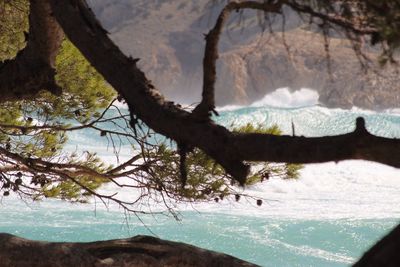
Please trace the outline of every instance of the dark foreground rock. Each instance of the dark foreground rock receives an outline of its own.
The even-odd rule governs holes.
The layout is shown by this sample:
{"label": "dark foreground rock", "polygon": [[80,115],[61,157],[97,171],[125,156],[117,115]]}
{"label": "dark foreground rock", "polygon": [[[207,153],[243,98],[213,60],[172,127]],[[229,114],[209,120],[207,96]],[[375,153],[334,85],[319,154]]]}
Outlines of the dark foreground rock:
{"label": "dark foreground rock", "polygon": [[93,242],[87,243],[57,243],[36,241],[32,241],[8,234],[0,234],[0,267],[69,267],[80,267],[139,266],[165,266],[178,267],[182,266],[217,267],[245,267],[258,266],[228,255],[207,250],[186,244],[182,243],[167,241],[148,236],[136,236],[132,238],[115,240]]}
{"label": "dark foreground rock", "polygon": [[377,266],[382,267],[400,267],[400,225],[395,228],[387,235],[379,241],[369,250],[365,253],[362,257],[353,267],[373,267]]}

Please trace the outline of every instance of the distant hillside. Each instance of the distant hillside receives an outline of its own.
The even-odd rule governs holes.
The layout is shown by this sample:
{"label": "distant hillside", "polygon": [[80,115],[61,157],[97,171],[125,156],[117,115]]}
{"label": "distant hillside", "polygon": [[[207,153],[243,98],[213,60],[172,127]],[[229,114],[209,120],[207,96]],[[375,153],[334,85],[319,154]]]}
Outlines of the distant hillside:
{"label": "distant hillside", "polygon": [[[305,26],[297,16],[288,12],[285,23],[286,33],[286,42],[290,47],[289,54],[279,33],[272,36],[267,30],[263,33],[254,11],[248,11],[239,18],[240,14],[236,14],[223,36],[220,46],[221,53],[218,66],[218,76],[216,98],[218,105],[233,104],[247,104],[261,98],[267,93],[281,87],[289,87],[293,89],[304,87],[316,89],[319,93],[321,102],[332,107],[350,107],[354,105],[365,108],[379,108],[398,107],[400,102],[396,92],[399,81],[394,69],[386,70],[380,74],[370,73],[367,77],[360,69],[360,65],[349,43],[337,38],[330,39],[331,76],[327,69],[326,54],[321,37]],[[127,54],[143,59],[139,62],[147,75],[167,97],[189,103],[198,102],[201,94],[202,62],[204,50],[204,35],[213,25],[222,4],[210,4],[210,0],[91,0],[90,3],[100,20],[111,33],[112,38]],[[279,32],[282,27],[282,21],[277,17],[273,25],[275,31]],[[376,58],[375,54],[370,54],[371,58]]]}

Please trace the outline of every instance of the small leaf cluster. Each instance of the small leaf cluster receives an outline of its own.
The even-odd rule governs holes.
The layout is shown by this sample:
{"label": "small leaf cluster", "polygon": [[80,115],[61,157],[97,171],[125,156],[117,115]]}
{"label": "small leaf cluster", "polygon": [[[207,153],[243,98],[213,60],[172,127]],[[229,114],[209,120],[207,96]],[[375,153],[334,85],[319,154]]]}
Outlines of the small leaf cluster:
{"label": "small leaf cluster", "polygon": [[24,32],[28,32],[28,20],[29,4],[27,0],[15,0],[11,1],[5,0],[0,0],[0,63],[7,59],[14,58],[19,50],[21,50],[26,45]]}
{"label": "small leaf cluster", "polygon": [[[74,202],[87,202],[87,197],[91,196],[93,192],[105,183],[110,182],[110,180],[101,176],[87,175],[79,175],[73,176],[69,175],[68,177],[64,176],[62,180],[58,180],[54,175],[52,179],[47,178],[45,182],[41,181],[42,190],[35,197],[39,199],[43,196],[47,198],[58,198]],[[94,153],[86,151],[83,156],[79,157],[77,153],[72,153],[68,158],[67,164],[83,166],[90,169],[94,172],[99,173],[104,173],[110,170],[111,166],[107,165]]]}
{"label": "small leaf cluster", "polygon": [[[151,174],[149,187],[159,191],[164,191],[174,198],[186,201],[199,201],[222,200],[229,195],[235,194],[234,179],[218,164],[209,156],[199,149],[195,148],[186,156],[187,179],[186,184],[182,189],[181,182],[181,175],[179,171],[180,157],[174,148],[165,144],[157,145],[157,149],[150,150],[146,156],[154,162],[148,168],[147,172]],[[266,162],[260,163],[249,162],[252,168],[251,173],[247,180],[246,185],[251,185],[268,180],[273,177],[279,177],[283,179],[294,179],[299,177],[299,171],[303,166],[299,164],[275,164]],[[277,135],[281,134],[281,130],[275,125],[270,127],[256,126],[249,124],[233,129],[233,131],[244,133],[259,133]]]}

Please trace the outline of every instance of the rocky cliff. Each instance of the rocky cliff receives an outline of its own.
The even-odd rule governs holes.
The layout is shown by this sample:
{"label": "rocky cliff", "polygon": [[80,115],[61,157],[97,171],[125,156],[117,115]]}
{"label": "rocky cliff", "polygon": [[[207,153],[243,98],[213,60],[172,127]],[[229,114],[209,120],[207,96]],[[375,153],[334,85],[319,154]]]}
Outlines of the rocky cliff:
{"label": "rocky cliff", "polygon": [[[350,108],[356,106],[371,109],[381,109],[400,106],[398,87],[400,80],[396,69],[390,67],[380,70],[375,67],[366,72],[361,67],[360,62],[348,41],[337,38],[331,38],[329,46],[329,60],[321,36],[313,32],[299,28],[285,32],[285,42],[280,34],[266,37],[261,37],[245,45],[240,46],[222,54],[219,72],[219,76],[216,99],[218,103],[223,104],[235,103],[246,104],[253,101],[278,88],[287,87],[296,90],[303,88],[311,88],[317,90],[320,96],[319,101],[330,107]],[[378,54],[371,53],[367,55],[373,60],[377,61]],[[284,42],[291,45],[288,51],[285,46]]]}
{"label": "rocky cliff", "polygon": [[[279,32],[283,21],[277,17],[272,26],[277,33],[273,35],[267,31],[263,32],[256,12],[249,11],[242,14],[235,14],[221,39],[220,48],[221,52],[218,64],[216,97],[217,105],[236,104],[248,104],[281,87],[288,87],[294,90],[304,87],[317,90],[320,95],[320,102],[331,107],[350,107],[354,105],[365,108],[378,109],[400,106],[397,90],[399,80],[397,71],[393,68],[365,73],[352,49],[351,44],[341,38],[331,38],[329,42],[330,71],[328,71],[327,56],[322,38],[304,24],[296,14],[287,13],[285,24],[285,42]],[[148,76],[167,97],[189,103],[198,102],[201,94],[202,60],[205,44],[203,35],[213,26],[216,17],[224,2],[204,0],[189,1],[185,0],[123,0],[119,1],[91,0],[91,5],[102,22],[109,30],[113,39],[118,43],[125,53],[141,58],[141,65]],[[370,52],[371,59],[376,60],[378,55]],[[284,43],[289,44],[289,51]]]}

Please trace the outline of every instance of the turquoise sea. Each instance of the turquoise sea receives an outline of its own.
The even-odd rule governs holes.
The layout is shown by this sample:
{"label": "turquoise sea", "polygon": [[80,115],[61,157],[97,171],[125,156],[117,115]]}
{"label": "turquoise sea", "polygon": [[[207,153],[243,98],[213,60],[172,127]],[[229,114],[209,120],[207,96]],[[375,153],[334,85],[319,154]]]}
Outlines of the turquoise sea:
{"label": "turquoise sea", "polygon": [[[362,161],[348,161],[337,163],[311,164],[302,169],[300,179],[293,181],[284,181],[279,178],[245,189],[245,193],[265,200],[264,205],[259,208],[251,198],[236,202],[230,198],[218,203],[205,203],[193,205],[176,204],[175,208],[180,212],[180,222],[163,215],[141,217],[142,223],[133,215],[127,214],[111,203],[106,209],[101,203],[77,204],[67,204],[61,201],[49,200],[38,203],[23,202],[14,196],[0,199],[0,232],[5,232],[32,239],[54,241],[89,241],[128,237],[139,234],[155,235],[161,238],[185,242],[205,248],[223,252],[263,266],[349,266],[359,258],[363,252],[400,222],[400,170],[379,164]],[[277,124],[286,134],[291,134],[291,123],[295,125],[296,135],[317,136],[343,133],[353,130],[356,117],[363,116],[370,131],[379,135],[391,137],[400,137],[400,113],[394,109],[379,112],[362,110],[355,108],[351,110],[329,109],[318,105],[318,98],[312,91],[292,92],[282,88],[258,102],[246,107],[232,106],[219,108],[221,116],[215,119],[220,123],[228,126],[248,123]],[[72,147],[94,149],[106,160],[111,160],[112,150],[98,137],[89,132],[71,136]],[[130,190],[124,190],[118,195],[125,200],[136,193]],[[103,192],[113,192],[117,190],[111,184],[102,188]],[[120,152],[120,158],[127,157],[131,152],[122,148]]]}

